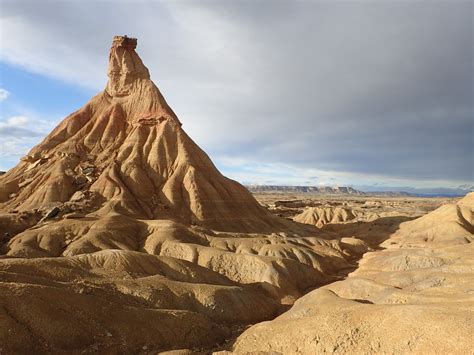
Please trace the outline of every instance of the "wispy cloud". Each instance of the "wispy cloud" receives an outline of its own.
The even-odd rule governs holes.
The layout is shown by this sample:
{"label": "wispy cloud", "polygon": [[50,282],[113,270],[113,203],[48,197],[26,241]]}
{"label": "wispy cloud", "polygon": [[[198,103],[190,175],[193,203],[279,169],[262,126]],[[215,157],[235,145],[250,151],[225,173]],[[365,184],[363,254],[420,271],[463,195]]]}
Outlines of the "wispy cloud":
{"label": "wispy cloud", "polygon": [[0,128],[3,127],[24,127],[29,121],[29,119],[27,117],[23,116],[14,116],[5,120],[4,122],[0,122]]}
{"label": "wispy cloud", "polygon": [[[38,127],[37,122],[33,123],[25,116],[14,116],[10,117],[4,121],[0,121],[0,135],[3,139],[14,138],[12,137],[19,138],[40,137],[44,135],[44,130]],[[29,127],[35,127],[32,129]]]}
{"label": "wispy cloud", "polygon": [[34,145],[38,143],[41,138],[48,134],[50,130],[54,127],[58,120],[47,120],[38,118],[33,114],[34,118],[21,115],[22,116],[12,116],[5,119],[0,119],[0,170],[7,170],[13,165],[17,163],[19,158],[25,155]]}
{"label": "wispy cloud", "polygon": [[6,89],[2,88],[0,88],[0,102],[4,101],[5,100],[9,97],[10,93]]}

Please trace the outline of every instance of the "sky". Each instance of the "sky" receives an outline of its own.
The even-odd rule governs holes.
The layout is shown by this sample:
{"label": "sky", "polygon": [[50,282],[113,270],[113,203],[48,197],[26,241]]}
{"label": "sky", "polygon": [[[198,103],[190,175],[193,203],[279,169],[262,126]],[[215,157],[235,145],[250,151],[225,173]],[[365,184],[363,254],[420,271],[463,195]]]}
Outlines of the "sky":
{"label": "sky", "polygon": [[138,37],[138,53],[150,71],[152,78],[182,122],[185,130],[208,154],[224,174],[245,184],[355,186],[366,190],[405,189],[432,190],[474,186],[474,122],[473,93],[474,1],[447,1],[296,1],[246,0],[182,1],[0,0],[0,171],[9,169],[67,115],[81,107],[94,95],[105,88],[108,53],[114,34]]}

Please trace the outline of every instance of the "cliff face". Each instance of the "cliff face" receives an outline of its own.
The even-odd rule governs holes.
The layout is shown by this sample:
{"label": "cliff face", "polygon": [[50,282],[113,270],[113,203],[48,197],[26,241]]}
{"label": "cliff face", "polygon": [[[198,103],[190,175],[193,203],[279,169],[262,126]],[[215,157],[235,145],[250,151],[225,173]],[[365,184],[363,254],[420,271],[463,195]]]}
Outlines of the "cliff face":
{"label": "cliff face", "polygon": [[187,224],[197,224],[218,230],[245,232],[287,228],[288,222],[275,217],[259,205],[244,187],[220,174],[206,154],[191,139],[183,130],[180,122],[150,78],[149,72],[135,50],[138,41],[132,38],[116,36],[110,51],[108,71],[109,79],[105,90],[94,97],[82,108],[69,116],[62,122],[15,167],[0,178],[0,203],[3,208],[21,210],[46,209],[59,203],[66,203],[80,192],[96,215],[115,213],[147,219],[171,219]]}
{"label": "cliff face", "polygon": [[135,51],[137,44],[137,39],[119,36],[114,37],[112,48],[110,49],[108,72],[109,80],[107,84],[106,91],[108,94],[114,97],[127,96],[134,90],[135,84],[140,82],[140,80],[149,80],[150,78],[149,72]]}

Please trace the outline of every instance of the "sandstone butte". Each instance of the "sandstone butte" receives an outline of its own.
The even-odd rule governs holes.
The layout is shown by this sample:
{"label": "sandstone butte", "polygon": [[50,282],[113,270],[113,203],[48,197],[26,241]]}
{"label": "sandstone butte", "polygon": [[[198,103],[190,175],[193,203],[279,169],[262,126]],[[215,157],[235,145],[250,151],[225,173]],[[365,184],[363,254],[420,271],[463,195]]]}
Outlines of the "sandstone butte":
{"label": "sandstone butte", "polygon": [[345,210],[331,211],[313,210],[300,218],[304,224],[278,217],[260,205],[244,187],[222,175],[207,156],[184,131],[180,121],[164,99],[135,50],[138,40],[117,35],[110,50],[107,87],[79,110],[69,116],[0,179],[0,353],[122,352],[147,353],[183,349],[182,353],[200,352],[277,353],[359,352],[364,353],[470,353],[474,347],[472,333],[474,300],[473,221],[474,194],[469,195],[456,204],[443,206],[419,219],[402,223],[399,229],[382,243],[383,250],[376,250],[382,240],[344,235],[309,224],[350,221],[356,217]]}

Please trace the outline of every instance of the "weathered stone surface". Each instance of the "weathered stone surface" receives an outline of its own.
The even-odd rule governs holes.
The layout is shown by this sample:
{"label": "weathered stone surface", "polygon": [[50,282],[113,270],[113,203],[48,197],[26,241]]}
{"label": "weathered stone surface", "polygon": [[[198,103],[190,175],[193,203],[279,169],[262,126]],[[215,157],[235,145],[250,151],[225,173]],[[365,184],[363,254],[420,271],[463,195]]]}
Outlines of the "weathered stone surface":
{"label": "weathered stone surface", "polygon": [[333,283],[310,293],[299,299],[289,311],[272,321],[252,326],[237,339],[234,348],[236,353],[262,352],[275,351],[279,353],[313,353],[332,352],[355,353],[470,353],[474,347],[474,340],[470,328],[474,321],[474,234],[474,193],[470,193],[456,204],[447,204],[418,219],[400,224],[400,229],[382,244],[387,249],[366,253],[360,263],[360,267],[345,280]]}

